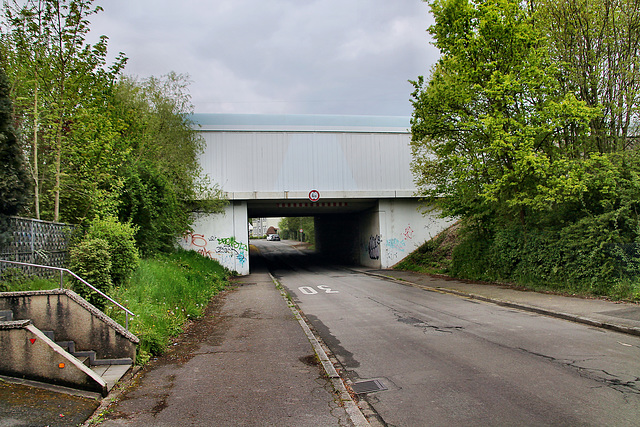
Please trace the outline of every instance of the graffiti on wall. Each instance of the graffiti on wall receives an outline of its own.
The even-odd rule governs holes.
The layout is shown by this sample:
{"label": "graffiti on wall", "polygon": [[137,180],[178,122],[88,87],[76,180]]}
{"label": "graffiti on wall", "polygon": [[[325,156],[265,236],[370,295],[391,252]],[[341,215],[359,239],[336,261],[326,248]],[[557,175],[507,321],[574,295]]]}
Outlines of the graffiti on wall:
{"label": "graffiti on wall", "polygon": [[380,258],[380,251],[381,237],[378,235],[373,236],[373,235],[369,237],[368,251],[370,259],[376,260]]}
{"label": "graffiti on wall", "polygon": [[188,232],[184,234],[182,245],[186,249],[194,250],[204,256],[215,260],[225,267],[235,271],[236,265],[236,261],[242,268],[247,263],[248,249],[247,244],[237,241],[235,237],[219,238],[215,236],[211,236],[207,239],[203,234],[198,234]]}
{"label": "graffiti on wall", "polygon": [[414,232],[411,226],[409,224],[400,235],[402,236],[388,239],[385,242],[388,258],[391,260],[396,260],[404,255],[406,251],[407,243],[408,240],[412,240],[414,236]]}

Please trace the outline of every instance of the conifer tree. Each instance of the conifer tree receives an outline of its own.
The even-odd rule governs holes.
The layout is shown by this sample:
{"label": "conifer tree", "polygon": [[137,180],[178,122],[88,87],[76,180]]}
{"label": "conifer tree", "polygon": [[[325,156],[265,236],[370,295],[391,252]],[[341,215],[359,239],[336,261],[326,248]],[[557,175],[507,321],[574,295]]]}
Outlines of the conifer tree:
{"label": "conifer tree", "polygon": [[9,97],[9,86],[7,77],[4,70],[0,67],[0,245],[6,244],[10,236],[8,229],[10,216],[15,215],[27,204],[29,180],[25,167],[22,152],[15,134],[12,123],[12,103]]}

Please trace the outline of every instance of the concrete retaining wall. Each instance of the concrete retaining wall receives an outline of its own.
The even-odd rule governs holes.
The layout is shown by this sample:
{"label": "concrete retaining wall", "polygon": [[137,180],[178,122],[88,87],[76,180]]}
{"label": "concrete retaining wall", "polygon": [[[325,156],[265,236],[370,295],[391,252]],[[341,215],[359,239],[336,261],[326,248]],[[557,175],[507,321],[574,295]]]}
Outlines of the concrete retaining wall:
{"label": "concrete retaining wall", "polygon": [[94,350],[98,359],[109,358],[130,358],[135,361],[138,338],[73,292],[67,289],[57,290],[39,291],[9,292],[0,294],[0,310],[12,310],[14,319],[30,319],[37,328],[44,331],[54,331],[55,341],[75,341],[77,351]]}
{"label": "concrete retaining wall", "polygon": [[0,373],[8,376],[44,382],[96,392],[106,395],[107,391],[107,383],[93,371],[84,365],[48,338],[28,320],[0,322],[0,348],[2,348],[2,357],[0,357]]}
{"label": "concrete retaining wall", "polygon": [[249,275],[249,238],[247,208],[246,202],[233,201],[226,207],[224,213],[203,215],[197,216],[192,223],[193,232],[185,234],[179,242],[182,247],[189,250],[194,250],[203,255],[217,261],[223,266],[242,275]]}

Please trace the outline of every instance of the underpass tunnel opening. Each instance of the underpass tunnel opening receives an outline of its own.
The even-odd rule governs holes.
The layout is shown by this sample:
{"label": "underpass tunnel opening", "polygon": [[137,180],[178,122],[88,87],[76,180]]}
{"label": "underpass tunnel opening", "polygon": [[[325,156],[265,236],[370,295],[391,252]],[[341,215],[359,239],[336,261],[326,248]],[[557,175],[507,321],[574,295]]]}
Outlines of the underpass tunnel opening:
{"label": "underpass tunnel opening", "polygon": [[[266,203],[262,202],[248,203],[248,217],[253,219],[262,218],[300,218],[309,217],[313,218],[314,240],[314,259],[318,262],[345,265],[362,265],[363,231],[367,234],[367,243],[369,234],[379,235],[378,224],[371,221],[378,206],[378,200],[335,200],[313,203],[287,200],[283,201]],[[287,235],[279,228],[280,236],[294,240],[301,240],[299,234]],[[373,263],[370,262],[364,265],[379,266],[379,256]],[[370,226],[375,226],[376,230],[369,230]],[[273,220],[265,222],[273,224]]]}

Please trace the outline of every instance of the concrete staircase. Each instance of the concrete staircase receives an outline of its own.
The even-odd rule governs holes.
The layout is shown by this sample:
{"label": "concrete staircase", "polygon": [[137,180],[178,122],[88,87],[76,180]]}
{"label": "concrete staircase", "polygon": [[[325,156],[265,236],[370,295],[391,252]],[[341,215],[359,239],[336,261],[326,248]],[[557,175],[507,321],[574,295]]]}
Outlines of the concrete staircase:
{"label": "concrete staircase", "polygon": [[131,358],[103,359],[97,359],[95,350],[88,350],[82,351],[76,350],[76,346],[74,341],[55,341],[55,335],[54,331],[42,331],[46,336],[77,359],[83,364],[91,369],[103,379],[107,384],[107,391],[110,391],[113,387],[131,368],[134,362]]}
{"label": "concrete staircase", "polygon": [[100,393],[104,396],[133,366],[138,340],[135,336],[72,291],[63,290],[0,293],[0,369],[0,375],[38,381]]}

